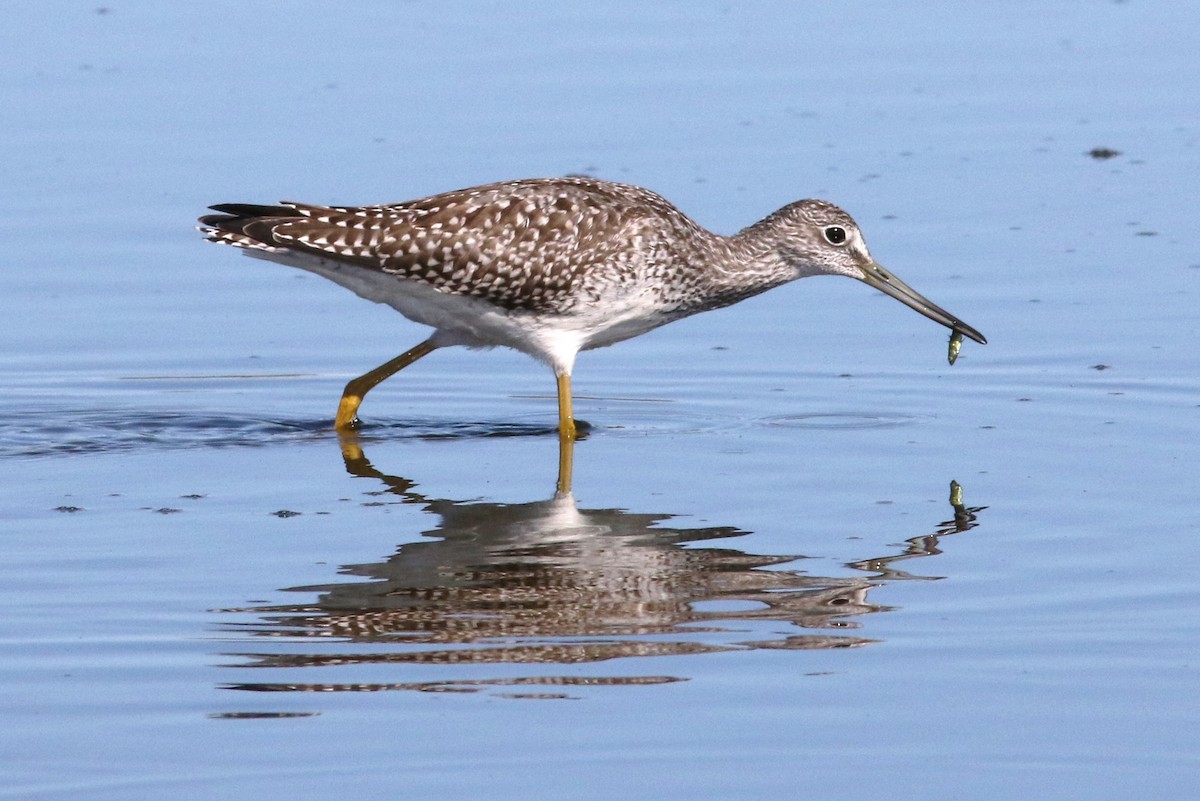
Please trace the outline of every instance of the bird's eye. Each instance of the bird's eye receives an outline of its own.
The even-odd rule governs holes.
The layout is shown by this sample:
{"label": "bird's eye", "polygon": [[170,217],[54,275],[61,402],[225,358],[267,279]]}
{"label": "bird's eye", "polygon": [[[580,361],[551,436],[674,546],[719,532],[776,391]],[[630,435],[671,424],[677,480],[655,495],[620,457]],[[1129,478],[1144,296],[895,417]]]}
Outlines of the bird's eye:
{"label": "bird's eye", "polygon": [[823,230],[824,236],[829,243],[835,245],[841,245],[846,241],[847,237],[845,229],[839,226],[829,226]]}

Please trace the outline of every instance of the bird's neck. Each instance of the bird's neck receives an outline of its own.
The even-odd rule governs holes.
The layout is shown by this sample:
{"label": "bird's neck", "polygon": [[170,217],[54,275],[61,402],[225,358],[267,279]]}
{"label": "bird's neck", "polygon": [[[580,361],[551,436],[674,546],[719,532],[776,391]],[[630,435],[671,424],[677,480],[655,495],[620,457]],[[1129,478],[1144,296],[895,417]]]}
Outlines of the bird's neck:
{"label": "bird's neck", "polygon": [[716,268],[705,271],[711,297],[719,299],[718,305],[728,305],[784,284],[798,277],[794,268],[787,263],[769,238],[765,238],[754,225],[730,237],[714,235],[708,242],[710,264]]}
{"label": "bird's neck", "polygon": [[691,236],[687,247],[676,250],[672,262],[686,266],[683,280],[673,279],[663,297],[672,319],[730,305],[789,281],[796,276],[787,271],[782,261],[768,250],[740,240],[739,236],[725,237],[705,231]]}

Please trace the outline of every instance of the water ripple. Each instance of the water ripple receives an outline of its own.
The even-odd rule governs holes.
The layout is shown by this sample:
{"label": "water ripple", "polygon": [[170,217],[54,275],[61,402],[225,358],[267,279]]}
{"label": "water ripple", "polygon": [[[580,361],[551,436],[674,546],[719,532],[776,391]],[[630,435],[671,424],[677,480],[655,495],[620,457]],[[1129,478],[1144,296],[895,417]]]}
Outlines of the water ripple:
{"label": "water ripple", "polygon": [[813,429],[842,429],[853,430],[897,428],[916,424],[920,419],[915,416],[890,413],[872,412],[837,412],[833,413],[817,413],[777,416],[762,418],[761,423],[770,427],[802,428]]}
{"label": "water ripple", "polygon": [[[267,419],[224,414],[209,414],[190,412],[156,412],[111,409],[40,411],[9,415],[0,424],[0,457],[35,457],[109,453],[160,448],[167,449],[257,447],[288,442],[321,440],[335,436],[329,419]],[[542,423],[519,421],[458,422],[432,419],[388,420],[373,420],[360,431],[367,437],[438,439],[532,436],[552,434],[555,428]]]}

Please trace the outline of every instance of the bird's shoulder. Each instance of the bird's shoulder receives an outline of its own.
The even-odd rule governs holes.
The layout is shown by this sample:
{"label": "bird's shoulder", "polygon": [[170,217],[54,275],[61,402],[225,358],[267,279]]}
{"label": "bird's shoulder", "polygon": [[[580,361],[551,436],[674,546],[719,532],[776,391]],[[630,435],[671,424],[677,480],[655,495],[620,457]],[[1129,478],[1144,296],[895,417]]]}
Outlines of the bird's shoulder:
{"label": "bird's shoulder", "polygon": [[563,178],[529,179],[496,183],[443,193],[412,201],[373,207],[370,211],[386,221],[386,240],[420,237],[439,242],[459,237],[476,241],[496,240],[504,244],[527,237],[551,242],[566,240],[586,241],[590,238],[613,238],[628,229],[683,215],[661,196],[640,187],[579,176]]}

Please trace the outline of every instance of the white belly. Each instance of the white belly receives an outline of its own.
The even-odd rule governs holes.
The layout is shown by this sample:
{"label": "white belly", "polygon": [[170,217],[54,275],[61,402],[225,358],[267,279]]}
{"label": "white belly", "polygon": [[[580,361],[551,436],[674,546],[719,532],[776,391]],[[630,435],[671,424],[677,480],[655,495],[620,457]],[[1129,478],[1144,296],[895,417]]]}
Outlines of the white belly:
{"label": "white belly", "polygon": [[510,312],[478,298],[439,292],[424,284],[372,269],[293,252],[278,253],[247,250],[247,254],[304,269],[322,276],[366,299],[389,306],[413,321],[436,329],[434,340],[438,346],[462,345],[471,348],[510,347],[548,364],[558,372],[571,373],[578,351],[607,346],[639,335],[675,318],[646,312],[648,307],[636,297],[607,298],[566,315],[538,314],[518,311]]}

